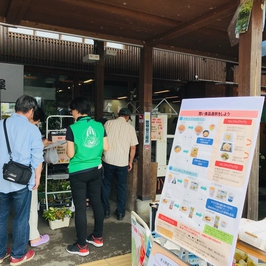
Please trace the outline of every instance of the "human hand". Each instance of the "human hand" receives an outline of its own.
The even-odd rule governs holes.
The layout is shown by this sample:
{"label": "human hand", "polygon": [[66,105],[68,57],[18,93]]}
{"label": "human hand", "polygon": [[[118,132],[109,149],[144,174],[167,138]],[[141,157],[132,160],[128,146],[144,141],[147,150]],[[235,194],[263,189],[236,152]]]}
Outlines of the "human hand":
{"label": "human hand", "polygon": [[32,189],[34,190],[38,188],[40,184],[40,178],[35,178],[35,185]]}
{"label": "human hand", "polygon": [[44,138],[42,141],[43,141],[43,143],[44,147],[45,147],[52,143],[52,141],[48,141],[50,140]]}
{"label": "human hand", "polygon": [[129,162],[128,165],[128,171],[129,173],[132,169],[132,163]]}

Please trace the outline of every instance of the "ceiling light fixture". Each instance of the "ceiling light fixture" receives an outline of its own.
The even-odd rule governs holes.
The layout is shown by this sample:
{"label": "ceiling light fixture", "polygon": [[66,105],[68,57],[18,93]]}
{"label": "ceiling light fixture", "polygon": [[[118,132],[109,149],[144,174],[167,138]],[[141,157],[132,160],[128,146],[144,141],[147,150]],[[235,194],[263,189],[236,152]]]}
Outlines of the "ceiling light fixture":
{"label": "ceiling light fixture", "polygon": [[90,83],[94,81],[94,79],[87,79],[89,80],[85,80],[83,83],[85,84]]}
{"label": "ceiling light fixture", "polygon": [[83,57],[83,62],[86,63],[98,61],[100,60],[100,56],[97,54],[88,54]]}
{"label": "ceiling light fixture", "polygon": [[37,76],[25,75],[24,74],[24,78],[27,79],[37,79]]}
{"label": "ceiling light fixture", "polygon": [[170,90],[160,90],[162,91],[158,91],[154,92],[154,94],[158,94],[163,93],[170,92]]}
{"label": "ceiling light fixture", "polygon": [[168,96],[170,97],[165,97],[165,99],[180,98],[178,97],[180,96]]}
{"label": "ceiling light fixture", "polygon": [[120,97],[116,98],[119,100],[129,98],[126,96],[122,96]]}

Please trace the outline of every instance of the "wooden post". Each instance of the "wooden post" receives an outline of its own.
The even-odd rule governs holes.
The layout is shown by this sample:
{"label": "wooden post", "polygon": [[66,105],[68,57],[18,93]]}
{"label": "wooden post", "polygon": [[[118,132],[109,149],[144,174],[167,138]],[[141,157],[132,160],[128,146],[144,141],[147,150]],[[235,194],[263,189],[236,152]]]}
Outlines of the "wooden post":
{"label": "wooden post", "polygon": [[[239,96],[261,96],[261,61],[262,31],[263,19],[262,0],[254,0],[253,5],[251,17],[248,30],[245,34],[240,34],[239,43],[239,92]],[[257,141],[250,177],[246,203],[248,203],[244,210],[243,215],[250,219],[254,220],[258,220],[258,210],[259,176],[259,141]]]}
{"label": "wooden post", "polygon": [[105,65],[104,54],[104,42],[102,41],[96,41],[95,39],[94,44],[95,48],[94,51],[100,56],[100,60],[95,62],[95,93],[94,91],[95,99],[95,120],[103,118],[103,111],[104,105],[103,107],[104,91],[104,69]]}
{"label": "wooden post", "polygon": [[[142,200],[147,200],[151,198],[150,190],[151,162],[151,145],[144,145],[145,126],[144,123],[139,123],[139,145],[138,149],[139,151],[138,174],[138,184],[137,197]],[[144,46],[141,51],[141,60],[140,83],[139,94],[140,114],[144,114],[145,112],[149,112],[151,117],[152,107],[152,68],[153,48],[150,46]]]}

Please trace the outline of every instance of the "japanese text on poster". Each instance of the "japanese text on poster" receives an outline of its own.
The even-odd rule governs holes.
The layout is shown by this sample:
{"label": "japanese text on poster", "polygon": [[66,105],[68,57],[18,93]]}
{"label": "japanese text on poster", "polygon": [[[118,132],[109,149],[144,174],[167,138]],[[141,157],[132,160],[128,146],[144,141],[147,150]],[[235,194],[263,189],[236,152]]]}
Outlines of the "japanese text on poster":
{"label": "japanese text on poster", "polygon": [[240,220],[242,213],[254,150],[256,142],[264,98],[260,97],[231,97],[226,98],[190,99],[183,101],[180,112],[167,171],[156,220],[155,231],[196,255],[217,266],[223,266],[232,264]]}

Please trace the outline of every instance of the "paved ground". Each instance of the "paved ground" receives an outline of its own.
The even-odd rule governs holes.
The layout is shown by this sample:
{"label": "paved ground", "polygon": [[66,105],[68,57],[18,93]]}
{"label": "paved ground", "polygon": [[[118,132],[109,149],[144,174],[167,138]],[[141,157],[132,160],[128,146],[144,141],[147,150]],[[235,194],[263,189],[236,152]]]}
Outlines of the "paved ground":
{"label": "paved ground", "polygon": [[[25,265],[32,266],[40,265],[45,266],[66,266],[83,264],[83,263],[100,260],[120,255],[131,253],[131,233],[130,212],[127,212],[123,221],[118,221],[115,215],[111,215],[111,218],[105,220],[103,236],[104,238],[104,246],[98,249],[90,244],[90,254],[85,257],[70,254],[66,252],[66,246],[75,242],[75,237],[74,219],[71,219],[70,226],[66,228],[51,230],[48,225],[48,222],[40,214],[39,223],[39,230],[41,234],[48,233],[51,238],[50,242],[34,249],[36,253],[35,257],[29,262],[25,263]],[[93,220],[92,211],[89,207],[87,211],[88,223],[88,233],[92,232],[93,224]],[[2,265],[9,265],[9,261],[7,258]],[[111,207],[114,212],[115,209],[115,205],[112,201]],[[12,235],[10,233],[9,238],[11,242]]]}

